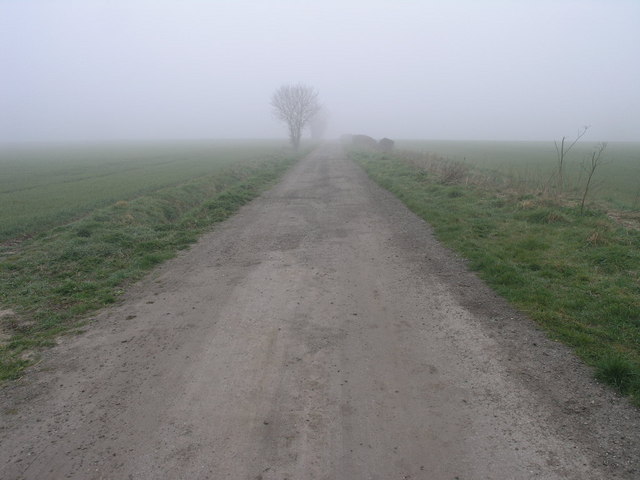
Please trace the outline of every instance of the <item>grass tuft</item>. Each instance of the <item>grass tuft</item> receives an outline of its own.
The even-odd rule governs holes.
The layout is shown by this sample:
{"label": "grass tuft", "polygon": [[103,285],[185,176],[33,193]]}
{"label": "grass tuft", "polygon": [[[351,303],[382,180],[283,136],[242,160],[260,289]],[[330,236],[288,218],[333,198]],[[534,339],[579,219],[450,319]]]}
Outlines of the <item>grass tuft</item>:
{"label": "grass tuft", "polygon": [[624,394],[628,394],[634,391],[640,390],[640,379],[636,370],[627,358],[620,355],[609,355],[596,363],[596,377],[601,381],[614,387]]}

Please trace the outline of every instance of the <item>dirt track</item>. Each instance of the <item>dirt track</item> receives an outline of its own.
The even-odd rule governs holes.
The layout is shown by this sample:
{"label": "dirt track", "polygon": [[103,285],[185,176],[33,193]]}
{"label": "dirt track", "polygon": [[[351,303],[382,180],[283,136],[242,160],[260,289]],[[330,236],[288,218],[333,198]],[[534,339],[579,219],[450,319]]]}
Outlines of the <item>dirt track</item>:
{"label": "dirt track", "polygon": [[353,480],[368,479],[599,479],[640,477],[640,414],[590,379],[590,374],[565,348],[547,339],[465,269],[463,263],[435,241],[428,226],[405,209],[397,200],[370,182],[359,168],[345,160],[338,148],[328,146],[307,157],[276,187],[206,236],[199,243],[130,290],[123,304],[100,314],[86,334],[65,340],[19,383],[5,387],[1,392],[0,478],[5,479],[327,479]]}

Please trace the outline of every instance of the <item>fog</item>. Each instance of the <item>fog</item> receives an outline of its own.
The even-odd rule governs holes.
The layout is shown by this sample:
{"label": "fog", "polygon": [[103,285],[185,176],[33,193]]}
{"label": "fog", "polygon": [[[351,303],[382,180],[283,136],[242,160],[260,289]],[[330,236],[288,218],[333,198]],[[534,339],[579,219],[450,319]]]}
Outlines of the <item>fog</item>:
{"label": "fog", "polygon": [[316,87],[330,118],[328,136],[361,132],[376,137],[438,139],[545,140],[574,135],[582,125],[591,125],[588,136],[593,140],[640,140],[640,4],[637,0],[471,1],[333,1],[77,0],[0,0],[0,142],[135,139],[286,137],[286,130],[271,114],[269,101],[274,90],[284,83],[305,83]]}

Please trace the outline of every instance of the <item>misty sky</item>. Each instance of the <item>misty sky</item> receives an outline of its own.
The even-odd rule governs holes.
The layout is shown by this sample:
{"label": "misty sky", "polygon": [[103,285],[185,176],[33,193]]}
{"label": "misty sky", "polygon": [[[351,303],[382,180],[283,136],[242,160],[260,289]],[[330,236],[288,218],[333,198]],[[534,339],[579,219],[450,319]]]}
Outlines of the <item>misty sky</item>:
{"label": "misty sky", "polygon": [[589,140],[640,140],[640,0],[392,1],[356,0],[287,1],[189,0],[0,0],[0,141],[53,140],[286,137],[286,130],[271,116],[269,98],[280,84],[302,82],[315,86],[330,115],[330,136],[362,132],[380,138],[549,140],[576,133],[582,125],[590,124]]}

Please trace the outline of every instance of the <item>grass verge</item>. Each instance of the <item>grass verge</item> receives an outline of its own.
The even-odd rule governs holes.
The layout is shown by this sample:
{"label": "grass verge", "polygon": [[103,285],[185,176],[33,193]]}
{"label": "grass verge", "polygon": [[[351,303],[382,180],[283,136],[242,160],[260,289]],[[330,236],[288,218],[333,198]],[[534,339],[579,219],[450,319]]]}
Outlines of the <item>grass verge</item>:
{"label": "grass verge", "polygon": [[596,377],[629,396],[640,407],[640,231],[617,224],[603,212],[592,210],[581,216],[578,207],[559,204],[547,199],[529,194],[504,192],[491,185],[480,186],[450,179],[450,164],[429,170],[399,156],[355,151],[350,154],[376,182],[393,193],[413,211],[430,223],[441,241],[467,258],[471,267],[493,288],[545,328],[551,337],[570,345],[585,362],[595,368]]}
{"label": "grass verge", "polygon": [[39,349],[53,345],[56,336],[76,330],[86,323],[89,314],[104,306],[114,303],[129,283],[139,279],[153,267],[175,255],[178,250],[186,248],[215,223],[224,220],[275,182],[300,157],[284,154],[265,159],[240,162],[236,165],[223,167],[215,173],[127,201],[121,201],[94,211],[83,219],[48,231],[18,245],[6,247],[0,254],[0,380],[17,379],[24,369],[36,360]]}

